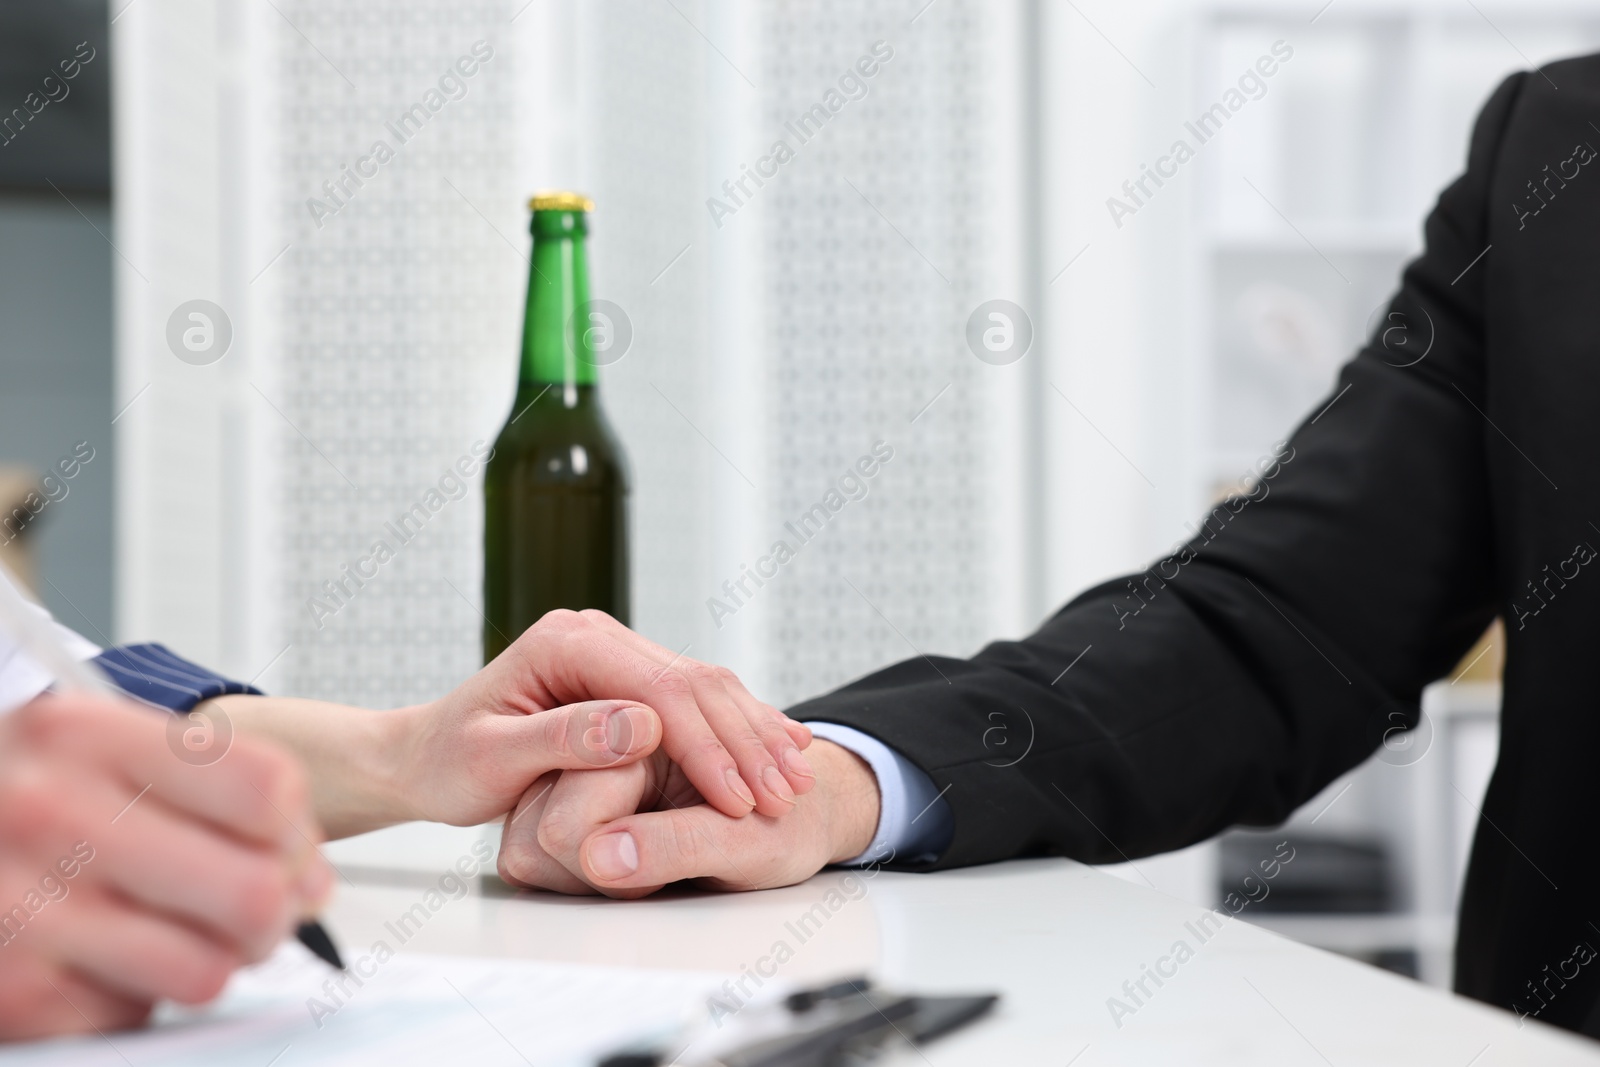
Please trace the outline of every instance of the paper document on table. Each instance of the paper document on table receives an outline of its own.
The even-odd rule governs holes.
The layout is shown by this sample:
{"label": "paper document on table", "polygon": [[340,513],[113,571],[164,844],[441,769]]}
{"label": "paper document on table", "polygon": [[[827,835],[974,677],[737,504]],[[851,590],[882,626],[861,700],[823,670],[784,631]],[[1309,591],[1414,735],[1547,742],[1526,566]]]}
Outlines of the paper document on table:
{"label": "paper document on table", "polygon": [[476,1066],[559,1067],[593,1063],[597,1057],[633,1040],[671,1037],[691,1018],[705,1019],[707,1000],[727,976],[708,972],[664,971],[483,958],[400,954],[379,965],[357,988],[354,977],[346,978],[347,995],[324,987],[341,976],[292,942],[260,965],[238,973],[218,1000],[203,1009],[162,1008],[149,1029],[0,1047],[0,1065],[36,1067],[219,1067],[311,1067],[368,1065],[394,1067],[471,1062]]}

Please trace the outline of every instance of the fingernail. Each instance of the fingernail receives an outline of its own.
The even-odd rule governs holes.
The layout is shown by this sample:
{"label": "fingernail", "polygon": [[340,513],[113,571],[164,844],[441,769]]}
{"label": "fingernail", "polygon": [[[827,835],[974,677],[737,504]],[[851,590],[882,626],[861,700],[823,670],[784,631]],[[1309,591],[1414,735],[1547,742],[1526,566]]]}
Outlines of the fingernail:
{"label": "fingernail", "polygon": [[750,806],[754,807],[756,802],[752,791],[735,768],[730,767],[725,772],[725,777],[731,789]]}
{"label": "fingernail", "polygon": [[780,800],[791,804],[795,802],[795,795],[792,789],[777,767],[769,765],[762,773],[762,781],[768,791]]}
{"label": "fingernail", "polygon": [[607,744],[612,753],[619,756],[628,755],[649,733],[649,724],[644,711],[638,708],[628,707],[613,712],[607,719]]}
{"label": "fingernail", "polygon": [[608,881],[622,879],[631,875],[638,869],[639,859],[636,844],[630,833],[622,832],[602,835],[589,846],[589,866],[599,878]]}
{"label": "fingernail", "polygon": [[785,767],[791,774],[810,779],[815,779],[815,774],[810,765],[798,748],[791,747],[784,751],[782,758]]}

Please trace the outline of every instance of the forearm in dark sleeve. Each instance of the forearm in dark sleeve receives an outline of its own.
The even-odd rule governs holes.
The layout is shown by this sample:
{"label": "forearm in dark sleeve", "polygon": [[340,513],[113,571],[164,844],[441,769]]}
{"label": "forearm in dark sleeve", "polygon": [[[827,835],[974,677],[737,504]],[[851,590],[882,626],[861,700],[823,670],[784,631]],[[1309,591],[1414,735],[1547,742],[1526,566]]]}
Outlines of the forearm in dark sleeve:
{"label": "forearm in dark sleeve", "polygon": [[[906,661],[793,709],[797,717],[841,722],[886,741],[927,772],[945,793],[957,823],[950,846],[931,867],[957,866],[1051,850],[1092,862],[1112,862],[1188,845],[1235,823],[1275,824],[1342,772],[1364,759],[1394,726],[1415,721],[1421,688],[1447,670],[1495,614],[1484,446],[1481,270],[1465,270],[1486,246],[1486,194],[1500,139],[1523,75],[1500,86],[1478,118],[1465,174],[1443,193],[1426,226],[1426,252],[1408,267],[1383,325],[1265,469],[1249,496],[1232,498],[1208,514],[1195,538],[1144,572],[1086,591],[1025,640],[994,643],[970,660],[928,657]],[[1396,324],[1409,333],[1403,344],[1382,333]]]}

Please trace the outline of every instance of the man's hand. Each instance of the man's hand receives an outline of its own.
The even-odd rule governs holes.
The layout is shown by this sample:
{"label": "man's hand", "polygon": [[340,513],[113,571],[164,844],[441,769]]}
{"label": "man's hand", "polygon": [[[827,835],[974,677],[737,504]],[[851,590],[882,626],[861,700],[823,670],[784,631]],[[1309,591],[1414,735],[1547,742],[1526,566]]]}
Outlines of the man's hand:
{"label": "man's hand", "polygon": [[819,740],[809,750],[817,771],[816,788],[800,798],[793,812],[782,819],[755,814],[733,819],[702,801],[683,773],[661,754],[625,767],[547,775],[530,787],[503,830],[498,873],[511,884],[575,894],[596,893],[627,898],[649,895],[668,883],[688,879],[722,891],[768,888],[801,882],[826,865],[857,856],[869,846],[878,820],[879,796],[875,777],[866,764],[847,749]]}
{"label": "man's hand", "polygon": [[278,740],[302,757],[311,772],[316,809],[333,838],[418,819],[465,826],[506,814],[534,780],[551,771],[615,767],[638,760],[661,746],[703,796],[728,815],[783,815],[813,786],[814,774],[801,750],[811,743],[810,730],[754,698],[733,673],[670,653],[598,611],[556,611],[545,616],[487,666],[438,701],[392,711],[372,711],[303,700],[241,696],[218,697],[196,709],[203,716],[221,711],[237,730]]}
{"label": "man's hand", "polygon": [[169,748],[169,715],[98,698],[45,696],[0,719],[0,1041],[137,1025],[161,997],[192,1004],[215,997],[234,968],[264,958],[303,918],[317,911],[331,889],[332,876],[312,843],[320,838],[303,772],[290,756],[265,742],[237,737],[223,761],[196,767]]}

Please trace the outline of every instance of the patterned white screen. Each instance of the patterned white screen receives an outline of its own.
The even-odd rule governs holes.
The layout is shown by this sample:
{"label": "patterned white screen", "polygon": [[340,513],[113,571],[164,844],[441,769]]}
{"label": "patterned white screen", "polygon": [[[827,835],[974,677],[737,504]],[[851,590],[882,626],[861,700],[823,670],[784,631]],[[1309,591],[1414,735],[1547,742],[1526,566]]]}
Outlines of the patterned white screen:
{"label": "patterned white screen", "polygon": [[[707,306],[711,287],[707,246],[695,202],[705,182],[708,120],[703,44],[672,6],[658,2],[582,5],[576,22],[579,183],[597,199],[591,238],[594,293],[624,308],[634,332],[630,350],[600,371],[603,404],[624,445],[631,469],[632,623],[662,645],[698,658],[715,659],[712,642],[701,630],[700,597],[710,569],[716,506],[726,470],[701,433],[729,448],[727,420],[717,415]],[[703,15],[692,5],[679,5],[698,21]]]}
{"label": "patterned white screen", "polygon": [[[782,705],[917,651],[967,653],[1015,619],[997,575],[1020,564],[1003,553],[1018,521],[1014,470],[1003,463],[1023,429],[1000,415],[1025,380],[1023,368],[981,364],[966,346],[966,318],[981,300],[1018,295],[1003,284],[1016,273],[1002,230],[1017,151],[1001,141],[996,20],[975,4],[949,3],[923,15],[837,3],[735,5],[644,2],[612,5],[585,25],[587,168],[601,205],[596,244],[599,277],[634,318],[636,351],[610,370],[604,389],[636,467],[636,622],[658,642],[732,664]],[[880,441],[869,478],[856,468]]]}
{"label": "patterned white screen", "polygon": [[[773,535],[797,547],[796,560],[773,583],[774,692],[780,700],[798,698],[918,651],[968,655],[1001,627],[995,592],[1000,572],[1021,562],[998,558],[999,525],[1017,517],[996,512],[998,484],[1016,475],[996,465],[1000,438],[1016,429],[994,419],[994,392],[1016,385],[1020,368],[983,364],[966,345],[968,314],[983,300],[1017,295],[992,288],[1005,270],[998,238],[1009,146],[998,141],[994,22],[982,5],[951,2],[915,15],[847,3],[774,6],[762,29],[763,128],[795,149],[795,157],[759,195],[770,199],[764,244],[768,315],[764,348],[773,416],[770,476],[777,487],[767,514]],[[892,454],[855,502],[847,473],[881,440]],[[801,519],[833,489],[847,501],[818,533]]]}
{"label": "patterned white screen", "polygon": [[281,412],[281,603],[292,642],[277,689],[381,708],[438,696],[478,663],[481,505],[478,476],[462,479],[455,465],[481,470],[474,442],[492,443],[509,403],[526,266],[521,193],[514,180],[513,58],[504,33],[515,10],[503,3],[438,1],[403,4],[285,2],[273,42],[279,76],[278,219],[290,248],[272,269],[280,307],[278,395],[269,398]]}

